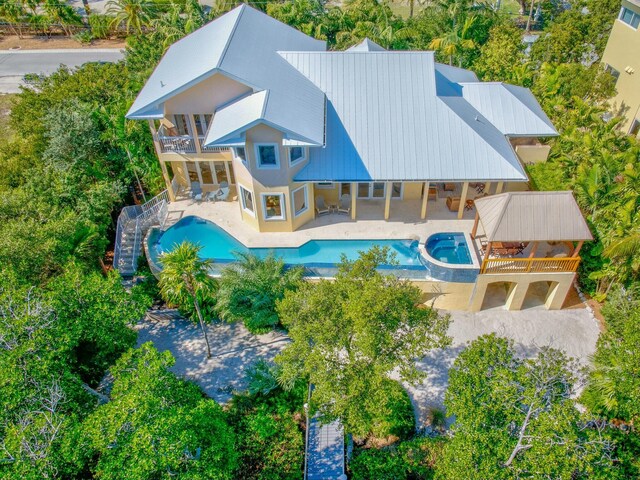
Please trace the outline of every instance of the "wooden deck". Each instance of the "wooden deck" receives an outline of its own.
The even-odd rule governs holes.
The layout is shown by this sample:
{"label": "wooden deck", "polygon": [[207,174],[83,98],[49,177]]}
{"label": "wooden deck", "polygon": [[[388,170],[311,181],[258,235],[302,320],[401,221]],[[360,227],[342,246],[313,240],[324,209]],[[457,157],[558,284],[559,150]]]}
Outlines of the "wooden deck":
{"label": "wooden deck", "polygon": [[480,274],[515,273],[538,273],[561,272],[576,272],[580,262],[580,257],[552,258],[485,258],[482,263]]}

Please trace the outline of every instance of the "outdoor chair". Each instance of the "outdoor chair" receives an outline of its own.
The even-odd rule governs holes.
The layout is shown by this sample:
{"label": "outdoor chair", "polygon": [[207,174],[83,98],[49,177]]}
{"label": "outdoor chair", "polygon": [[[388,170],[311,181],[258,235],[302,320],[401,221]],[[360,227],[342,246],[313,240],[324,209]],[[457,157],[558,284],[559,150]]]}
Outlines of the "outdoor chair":
{"label": "outdoor chair", "polygon": [[230,192],[230,188],[227,181],[221,182],[218,190],[209,194],[209,201],[225,201],[229,196]]}
{"label": "outdoor chair", "polygon": [[343,213],[348,215],[350,214],[352,201],[351,196],[348,194],[344,194],[340,197],[340,201],[337,209],[338,213]]}
{"label": "outdoor chair", "polygon": [[318,195],[315,199],[315,207],[316,215],[319,216],[326,214],[331,213],[331,210],[325,203],[324,197]]}
{"label": "outdoor chair", "polygon": [[199,182],[195,181],[191,183],[191,196],[193,200],[197,201],[201,201],[202,199],[202,189]]}

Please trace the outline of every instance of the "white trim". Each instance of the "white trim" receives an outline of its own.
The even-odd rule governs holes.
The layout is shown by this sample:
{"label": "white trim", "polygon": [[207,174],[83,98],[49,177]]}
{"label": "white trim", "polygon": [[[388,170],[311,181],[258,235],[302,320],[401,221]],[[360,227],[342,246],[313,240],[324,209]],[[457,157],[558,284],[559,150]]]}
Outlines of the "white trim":
{"label": "white trim", "polygon": [[[307,183],[301,186],[295,189],[291,193],[291,201],[292,209],[294,217],[297,217],[309,210],[309,199]],[[295,193],[304,188],[304,208],[296,212],[295,199]]]}
{"label": "white trim", "polygon": [[[240,203],[243,210],[244,211],[254,217],[256,216],[255,211],[256,206],[255,201],[255,196],[252,190],[249,189],[238,183],[239,194],[240,198]],[[248,208],[245,203],[245,199],[244,195],[243,190],[247,192],[251,195],[251,198],[253,206],[253,211]]]}
{"label": "white trim", "polygon": [[[289,166],[293,166],[297,165],[306,160],[306,148],[301,146],[292,146],[287,148],[288,152]],[[293,161],[291,158],[291,153],[294,148],[300,148],[302,151],[302,156]]]}
{"label": "white trim", "polygon": [[[263,219],[266,221],[282,221],[286,220],[286,209],[285,194],[282,192],[264,192],[260,194],[261,196],[261,200],[263,212]],[[280,202],[281,210],[281,215],[271,217],[267,217],[266,196],[279,196],[281,200]]]}
{"label": "white trim", "polygon": [[[256,167],[259,169],[280,169],[279,149],[279,145],[276,143],[254,143],[254,149],[256,160]],[[274,165],[261,165],[261,159],[259,151],[260,147],[274,147],[275,158],[276,164]]]}

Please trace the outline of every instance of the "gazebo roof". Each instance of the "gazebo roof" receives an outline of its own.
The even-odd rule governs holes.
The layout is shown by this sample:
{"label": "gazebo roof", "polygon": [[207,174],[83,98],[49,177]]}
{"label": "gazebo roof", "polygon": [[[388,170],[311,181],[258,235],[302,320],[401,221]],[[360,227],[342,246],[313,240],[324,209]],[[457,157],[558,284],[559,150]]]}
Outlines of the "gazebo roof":
{"label": "gazebo roof", "polygon": [[487,241],[512,242],[547,241],[570,241],[593,240],[592,235],[574,198],[572,192],[568,191],[558,192],[511,192],[475,199],[475,205],[479,216],[479,220],[487,236]]}

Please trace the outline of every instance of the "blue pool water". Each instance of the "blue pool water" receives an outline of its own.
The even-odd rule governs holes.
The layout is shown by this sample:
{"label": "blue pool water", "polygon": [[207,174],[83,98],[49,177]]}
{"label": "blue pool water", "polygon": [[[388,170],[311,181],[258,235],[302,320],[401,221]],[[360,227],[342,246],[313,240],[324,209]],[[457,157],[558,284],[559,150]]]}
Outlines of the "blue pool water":
{"label": "blue pool water", "polygon": [[431,236],[427,239],[425,247],[428,254],[435,259],[445,263],[456,264],[472,264],[471,256],[467,244],[465,237],[462,233],[439,233]]}
{"label": "blue pool water", "polygon": [[248,248],[232,236],[213,223],[198,217],[190,216],[182,219],[162,233],[154,246],[154,256],[170,251],[177,245],[187,240],[203,247],[200,254],[204,258],[210,258],[219,263],[231,262],[235,260],[234,252],[249,252],[263,258],[272,252],[277,256],[282,258],[286,264],[295,265],[332,266],[340,262],[343,254],[350,260],[357,260],[360,251],[366,251],[376,245],[382,247],[388,247],[390,252],[394,254],[400,268],[407,269],[425,269],[419,258],[418,242],[414,240],[318,240],[310,241],[296,248]]}

